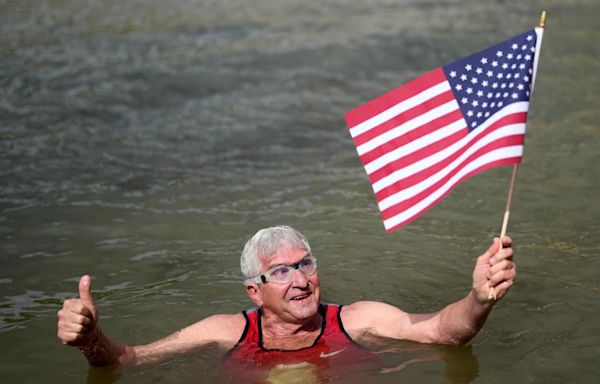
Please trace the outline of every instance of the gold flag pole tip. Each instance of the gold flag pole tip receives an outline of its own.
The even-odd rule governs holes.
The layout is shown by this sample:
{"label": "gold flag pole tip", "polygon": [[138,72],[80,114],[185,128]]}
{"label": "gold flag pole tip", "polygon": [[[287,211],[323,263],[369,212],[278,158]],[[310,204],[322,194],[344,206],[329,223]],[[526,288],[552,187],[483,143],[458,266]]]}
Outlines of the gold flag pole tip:
{"label": "gold flag pole tip", "polygon": [[546,12],[544,9],[541,14],[539,23],[539,27],[544,28],[546,24]]}

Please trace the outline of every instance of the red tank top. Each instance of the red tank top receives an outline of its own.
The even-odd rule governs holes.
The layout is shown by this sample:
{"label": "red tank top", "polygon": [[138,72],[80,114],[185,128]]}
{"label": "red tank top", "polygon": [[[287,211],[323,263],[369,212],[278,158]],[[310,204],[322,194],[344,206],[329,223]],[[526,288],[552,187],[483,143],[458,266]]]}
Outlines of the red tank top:
{"label": "red tank top", "polygon": [[265,368],[274,367],[281,365],[297,364],[306,362],[317,365],[328,365],[334,360],[345,360],[350,361],[372,354],[368,350],[355,343],[344,329],[340,315],[342,306],[331,304],[321,304],[319,309],[322,319],[321,332],[314,342],[312,346],[295,350],[270,350],[263,347],[261,320],[261,309],[253,309],[242,312],[247,321],[244,331],[239,341],[227,354],[225,359],[230,362],[235,361]]}

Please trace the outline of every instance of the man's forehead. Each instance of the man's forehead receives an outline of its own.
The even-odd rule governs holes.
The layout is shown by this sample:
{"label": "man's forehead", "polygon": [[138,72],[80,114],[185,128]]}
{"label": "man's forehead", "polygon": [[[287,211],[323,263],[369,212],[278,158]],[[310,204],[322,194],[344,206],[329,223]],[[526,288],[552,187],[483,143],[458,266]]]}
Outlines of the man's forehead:
{"label": "man's forehead", "polygon": [[278,251],[268,256],[262,258],[262,262],[265,267],[269,267],[274,265],[283,264],[291,264],[295,263],[299,261],[310,254],[306,249],[292,247],[287,245],[281,247]]}

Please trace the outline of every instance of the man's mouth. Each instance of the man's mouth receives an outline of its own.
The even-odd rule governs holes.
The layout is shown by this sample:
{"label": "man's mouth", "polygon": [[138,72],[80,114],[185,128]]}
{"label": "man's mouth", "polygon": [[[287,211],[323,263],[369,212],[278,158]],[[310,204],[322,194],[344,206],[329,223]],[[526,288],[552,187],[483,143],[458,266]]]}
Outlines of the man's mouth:
{"label": "man's mouth", "polygon": [[313,294],[310,292],[306,292],[308,293],[302,293],[304,294],[297,295],[291,298],[290,301],[301,301],[307,298]]}

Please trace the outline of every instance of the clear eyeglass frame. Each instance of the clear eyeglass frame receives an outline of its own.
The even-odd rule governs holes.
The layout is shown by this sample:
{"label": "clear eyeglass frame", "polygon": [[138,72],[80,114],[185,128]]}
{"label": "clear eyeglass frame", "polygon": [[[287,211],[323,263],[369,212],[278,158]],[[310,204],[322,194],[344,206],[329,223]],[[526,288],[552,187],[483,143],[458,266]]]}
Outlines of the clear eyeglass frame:
{"label": "clear eyeglass frame", "polygon": [[245,280],[244,285],[257,284],[263,284],[270,282],[277,284],[287,284],[292,280],[293,274],[293,270],[297,269],[304,273],[307,277],[313,275],[317,270],[317,259],[313,256],[308,256],[293,264],[284,264],[275,266],[259,276]]}

